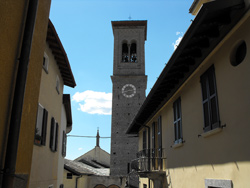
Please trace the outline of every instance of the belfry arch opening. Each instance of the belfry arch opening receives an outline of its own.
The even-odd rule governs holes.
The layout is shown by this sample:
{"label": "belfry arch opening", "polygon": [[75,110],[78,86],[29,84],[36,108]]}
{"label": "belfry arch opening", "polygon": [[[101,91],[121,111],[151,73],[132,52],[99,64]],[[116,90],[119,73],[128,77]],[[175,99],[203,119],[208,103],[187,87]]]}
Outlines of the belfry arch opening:
{"label": "belfry arch opening", "polygon": [[133,41],[129,44],[127,41],[123,41],[122,46],[122,62],[130,62],[134,63],[137,62],[137,45],[135,41]]}
{"label": "belfry arch opening", "polygon": [[128,51],[129,53],[128,46],[127,42],[123,42],[122,45],[122,62],[129,62],[129,56]]}
{"label": "belfry arch opening", "polygon": [[131,45],[130,50],[130,61],[133,62],[137,62],[137,57],[136,44],[134,41]]}

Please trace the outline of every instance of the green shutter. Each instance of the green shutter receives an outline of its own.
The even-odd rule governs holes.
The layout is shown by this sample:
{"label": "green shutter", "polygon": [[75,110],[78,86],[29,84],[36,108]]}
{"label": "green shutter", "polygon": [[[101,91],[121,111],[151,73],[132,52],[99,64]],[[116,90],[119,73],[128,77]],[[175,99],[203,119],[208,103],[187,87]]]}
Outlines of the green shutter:
{"label": "green shutter", "polygon": [[43,120],[42,129],[42,136],[41,145],[46,145],[46,140],[47,126],[48,115],[48,111],[44,108]]}

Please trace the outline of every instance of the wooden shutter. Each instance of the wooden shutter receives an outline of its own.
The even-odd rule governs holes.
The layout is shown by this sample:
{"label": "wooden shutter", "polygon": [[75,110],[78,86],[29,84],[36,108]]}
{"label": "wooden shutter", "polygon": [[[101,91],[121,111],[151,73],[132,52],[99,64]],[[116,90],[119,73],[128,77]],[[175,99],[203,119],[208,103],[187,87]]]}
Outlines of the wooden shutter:
{"label": "wooden shutter", "polygon": [[66,155],[66,145],[67,139],[65,131],[63,131],[62,140],[62,156],[65,157]]}
{"label": "wooden shutter", "polygon": [[159,116],[158,121],[158,157],[157,155],[158,159],[158,170],[161,170],[162,168],[162,121],[161,116]]}
{"label": "wooden shutter", "polygon": [[54,132],[55,128],[54,130],[55,124],[55,120],[52,116],[51,123],[50,138],[50,147],[53,152],[54,150]]}
{"label": "wooden shutter", "polygon": [[152,158],[152,167],[154,171],[155,167],[155,159],[156,153],[155,155],[156,150],[155,152],[156,142],[156,137],[155,133],[156,133],[155,129],[156,125],[155,127],[155,122],[153,122],[152,127],[152,152],[151,150]]}
{"label": "wooden shutter", "polygon": [[161,157],[162,155],[162,123],[161,116],[159,116],[158,121],[158,157]]}
{"label": "wooden shutter", "polygon": [[147,131],[145,129],[143,132],[143,150],[146,150],[147,148],[147,142],[146,135]]}
{"label": "wooden shutter", "polygon": [[42,130],[42,134],[41,137],[42,135],[41,145],[46,145],[46,139],[47,127],[48,113],[48,112],[44,107],[43,118]]}
{"label": "wooden shutter", "polygon": [[55,139],[54,137],[55,141],[54,139],[55,147],[55,151],[57,151],[58,141],[58,131],[59,127],[58,123],[56,123],[55,132]]}

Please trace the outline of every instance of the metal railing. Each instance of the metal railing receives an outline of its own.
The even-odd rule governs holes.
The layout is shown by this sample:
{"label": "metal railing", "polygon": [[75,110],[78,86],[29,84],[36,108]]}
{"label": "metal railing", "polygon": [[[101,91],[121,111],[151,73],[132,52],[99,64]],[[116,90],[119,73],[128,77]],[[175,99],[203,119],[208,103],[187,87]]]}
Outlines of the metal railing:
{"label": "metal railing", "polygon": [[132,161],[131,164],[131,169],[133,169],[137,171],[138,172],[144,172],[157,171],[161,171],[163,170],[164,160],[165,159],[164,155],[163,148],[156,148],[154,149],[146,149],[142,150],[137,153],[137,158]]}

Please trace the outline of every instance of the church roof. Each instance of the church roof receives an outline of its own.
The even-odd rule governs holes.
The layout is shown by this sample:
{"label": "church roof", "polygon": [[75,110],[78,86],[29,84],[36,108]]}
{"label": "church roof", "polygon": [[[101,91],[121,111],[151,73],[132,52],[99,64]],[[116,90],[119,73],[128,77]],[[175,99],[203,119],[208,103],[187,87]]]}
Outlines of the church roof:
{"label": "church roof", "polygon": [[147,40],[147,20],[126,20],[122,21],[114,21],[110,22],[112,23],[112,27],[114,31],[114,27],[126,27],[131,26],[129,27],[134,26],[134,27],[139,26],[145,26],[145,40]]}
{"label": "church roof", "polygon": [[64,168],[72,173],[76,175],[90,175],[105,176],[109,176],[109,168],[106,168],[98,169],[83,163],[66,159],[64,159]]}
{"label": "church roof", "polygon": [[[106,158],[103,156],[108,156],[109,158],[110,154],[109,153],[99,147],[96,147],[86,153],[75,159],[74,161],[81,162],[91,166],[95,168],[109,168],[110,166],[110,162],[109,160],[105,162],[100,160],[96,154],[97,153],[99,153],[99,156],[102,158]],[[102,156],[104,157],[101,157]]]}
{"label": "church roof", "polygon": [[224,0],[217,0],[204,4],[203,6],[187,31],[157,80],[144,102],[134,119],[130,125],[127,131],[128,134],[137,134],[142,126],[150,120],[166,103],[204,60],[232,29],[238,22],[249,8],[245,6],[244,0],[226,0],[226,4]]}

